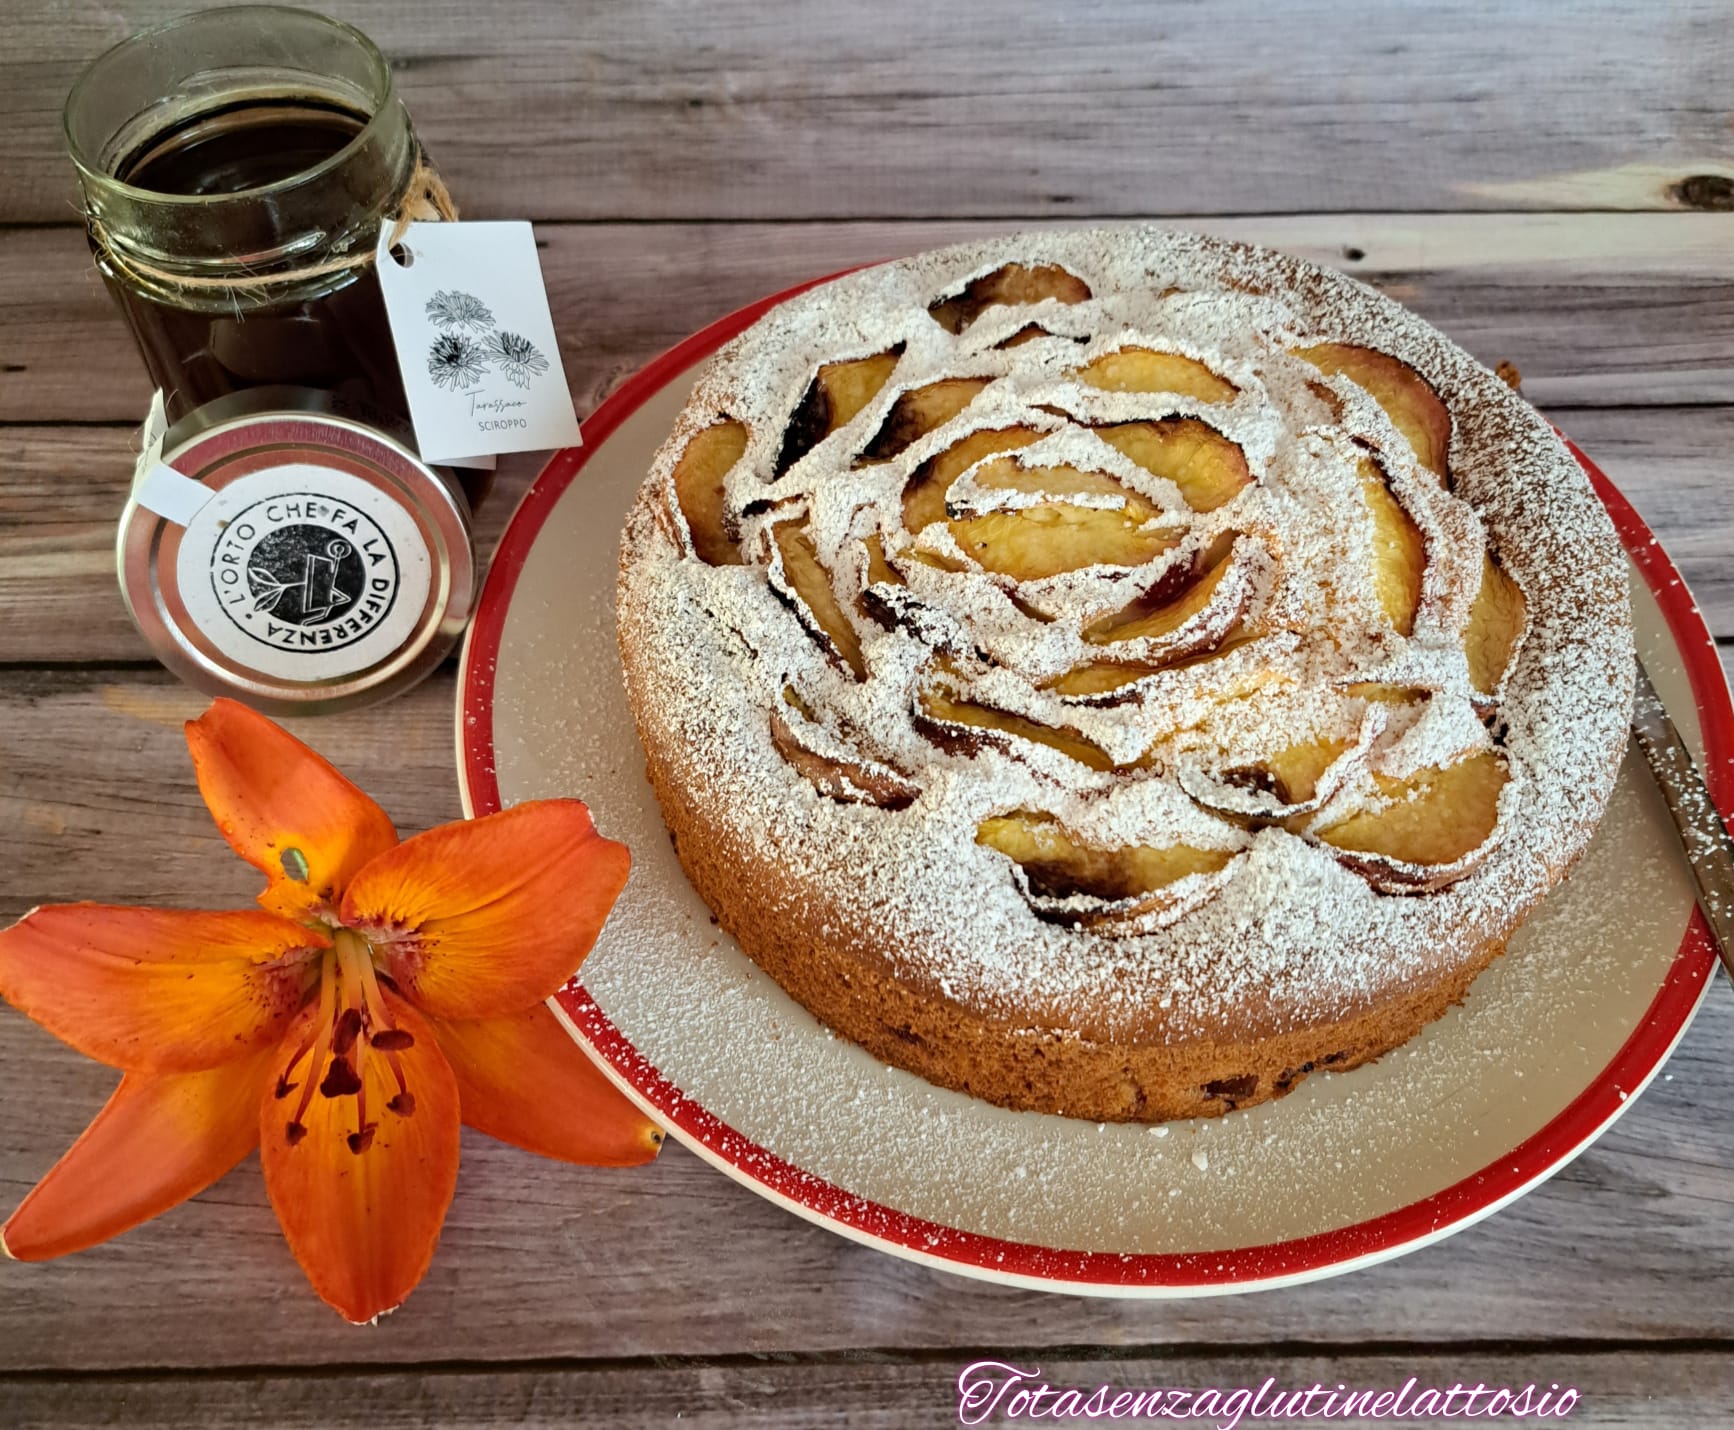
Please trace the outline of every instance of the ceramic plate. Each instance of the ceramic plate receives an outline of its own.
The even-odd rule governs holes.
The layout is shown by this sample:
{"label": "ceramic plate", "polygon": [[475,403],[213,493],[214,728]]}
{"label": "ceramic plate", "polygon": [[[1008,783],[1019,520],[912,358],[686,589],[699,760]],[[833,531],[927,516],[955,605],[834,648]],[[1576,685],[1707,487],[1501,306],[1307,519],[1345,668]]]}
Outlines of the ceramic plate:
{"label": "ceramic plate", "polygon": [[[651,792],[622,684],[612,614],[623,515],[706,357],[788,294],[779,294],[697,333],[625,384],[583,424],[584,447],[557,454],[530,489],[501,542],[464,652],[457,727],[461,790],[472,815],[540,796],[575,795],[588,801],[599,827],[634,850],[632,879],[577,982],[554,1000],[573,1035],[629,1097],[695,1152],[759,1193],[842,1234],[931,1266],[1019,1285],[1104,1295],[1173,1296],[1252,1290],[1345,1271],[1430,1243],[1498,1209],[1559,1169],[1612,1123],[1667,1059],[1707,989],[1714,959],[1661,798],[1631,753],[1601,828],[1574,875],[1545,902],[1460,1006],[1382,1060],[1345,1074],[1312,1076],[1285,1098],[1215,1119],[1150,1128],[1010,1112],[890,1068],[825,1029],[755,968],[713,921],[680,870]],[[1579,453],[1633,560],[1638,648],[1688,741],[1719,777],[1732,768],[1734,715],[1712,640],[1667,556],[1609,481]]]}

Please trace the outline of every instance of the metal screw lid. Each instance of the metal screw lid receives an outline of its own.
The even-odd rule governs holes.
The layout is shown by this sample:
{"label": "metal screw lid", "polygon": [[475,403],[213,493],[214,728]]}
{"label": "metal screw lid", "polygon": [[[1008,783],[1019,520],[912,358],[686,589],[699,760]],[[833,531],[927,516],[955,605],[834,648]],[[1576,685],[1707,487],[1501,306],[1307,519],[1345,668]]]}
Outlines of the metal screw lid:
{"label": "metal screw lid", "polygon": [[159,461],[141,473],[120,522],[117,555],[122,592],[137,627],[165,666],[197,689],[235,697],[271,714],[324,713],[381,700],[411,687],[435,669],[464,629],[472,609],[476,575],[468,508],[456,485],[379,427],[340,413],[323,393],[261,388],[204,405],[165,434]]}

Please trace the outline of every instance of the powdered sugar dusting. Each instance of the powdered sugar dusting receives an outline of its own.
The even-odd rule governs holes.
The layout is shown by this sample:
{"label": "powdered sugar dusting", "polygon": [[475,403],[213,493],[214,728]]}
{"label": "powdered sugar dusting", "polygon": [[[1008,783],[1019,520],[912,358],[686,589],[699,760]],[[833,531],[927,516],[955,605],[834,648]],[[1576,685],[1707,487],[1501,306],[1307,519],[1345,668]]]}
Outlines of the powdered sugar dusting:
{"label": "powdered sugar dusting", "polygon": [[[1354,281],[1269,252],[1156,230],[1030,235],[930,254],[840,280],[782,306],[716,356],[653,466],[627,527],[620,594],[620,629],[635,711],[698,809],[792,877],[789,897],[821,889],[839,927],[873,926],[897,974],[980,1012],[1099,1037],[1180,1038],[1259,1020],[1276,1029],[1347,1014],[1504,936],[1581,851],[1611,792],[1630,702],[1630,630],[1623,561],[1606,517],[1568,453],[1531,407],[1421,321]],[[1399,778],[1491,744],[1471,694],[1460,634],[1478,581],[1485,538],[1525,593],[1531,619],[1493,725],[1511,773],[1491,849],[1466,878],[1424,898],[1384,895],[1304,832],[1248,828],[1198,803],[1212,776],[1301,739],[1349,738],[1356,746],[1316,823],[1376,800],[1373,773]],[[1144,567],[1071,570],[1019,588],[982,570],[937,569],[913,554],[961,558],[942,521],[910,540],[901,525],[901,494],[919,466],[969,433],[1012,426],[1042,434],[1016,461],[1106,474],[1132,496],[1085,495],[1083,505],[1146,500],[1177,544]],[[1225,877],[1199,879],[1176,917],[1134,936],[1108,937],[1038,919],[1001,855],[974,842],[982,818],[1022,807],[1047,811],[1092,844],[1187,844],[1236,852]],[[1117,705],[1066,699],[1047,686],[1094,654],[1083,629],[1231,536],[1235,563],[1217,596],[1259,634],[1215,661],[1157,671]],[[919,616],[886,628],[854,615],[869,678],[857,681],[768,586],[769,525],[800,513],[846,610],[868,581],[861,539],[879,533]],[[1317,340],[1369,345],[1411,364],[1444,396],[1454,419],[1449,493],[1420,468],[1381,407],[1346,378],[1328,379],[1337,411],[1318,394],[1319,372],[1285,350]],[[1255,481],[1216,511],[1190,512],[1180,492],[1112,449],[1091,427],[1174,415],[1199,417],[1241,446]],[[709,567],[688,552],[669,482],[693,434],[726,417],[746,424],[750,441],[725,486],[747,565]],[[1412,636],[1391,630],[1368,577],[1372,534],[1358,501],[1357,466],[1368,446],[1425,540],[1429,559]],[[1093,770],[1053,748],[1022,740],[965,754],[939,748],[913,716],[920,693],[938,683],[956,697],[1078,733],[1127,770]],[[857,415],[778,475],[784,430],[819,365],[902,346],[893,377]],[[812,748],[898,771],[920,790],[902,810],[828,797],[794,770],[772,742],[768,712],[796,691]],[[1006,262],[1059,264],[1090,285],[1089,301],[989,309],[957,337],[929,317],[927,306]],[[1096,357],[1129,345],[1194,357],[1236,388],[1231,402],[1088,389],[1070,374]],[[960,414],[885,463],[853,465],[902,392],[957,375],[992,380]],[[986,482],[981,463],[950,490],[954,510],[1013,510],[1033,498]],[[1340,688],[1364,680],[1429,690],[1425,705],[1390,712]],[[1000,349],[1030,322],[1053,336]]]}

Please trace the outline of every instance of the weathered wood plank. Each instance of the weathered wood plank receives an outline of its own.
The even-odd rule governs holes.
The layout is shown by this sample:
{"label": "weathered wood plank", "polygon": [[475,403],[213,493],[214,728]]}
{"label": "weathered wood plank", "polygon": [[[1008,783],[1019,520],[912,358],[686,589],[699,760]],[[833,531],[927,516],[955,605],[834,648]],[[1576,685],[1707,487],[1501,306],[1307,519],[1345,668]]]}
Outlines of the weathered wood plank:
{"label": "weathered wood plank", "polygon": [[[1725,78],[1734,56],[1727,6],[1717,0],[1678,0],[1638,23],[1619,1],[1498,8],[1470,0],[1425,5],[1307,0],[1276,7],[1240,0],[1207,5],[935,5],[899,0],[870,9],[797,0],[729,0],[645,8],[628,0],[572,7],[519,0],[487,5],[351,0],[330,7],[369,30],[395,60],[406,100],[459,198],[479,215],[543,218],[692,218],[1283,212],[1317,209],[1661,208],[1677,202],[1680,183],[1695,174],[1723,180],[1685,192],[1726,198]],[[184,11],[184,0],[71,1],[12,14],[0,66],[0,220],[64,220],[73,187],[56,120],[82,63],[139,26]]]}
{"label": "weathered wood plank", "polygon": [[[1734,1116],[1734,1000],[1719,986],[1667,1072],[1606,1138],[1549,1184],[1479,1227],[1411,1257],[1340,1280],[1255,1296],[1158,1304],[1083,1300],[984,1286],[898,1262],[794,1219],[672,1146],[654,1167],[630,1174],[555,1165],[472,1136],[451,1220],[430,1277],[405,1308],[368,1333],[348,1329],[307,1294],[276,1230],[252,1161],[191,1205],[85,1256],[45,1266],[0,1265],[0,1371],[834,1351],[857,1347],[1223,1344],[1301,1337],[1344,1346],[1371,1341],[1725,1338],[1734,1337],[1727,1282],[1734,1265],[1734,1144],[1709,1132]],[[193,790],[179,727],[203,702],[158,672],[10,671],[0,693],[0,825],[9,835],[0,919],[36,901],[75,899],[225,906],[246,901],[258,881],[222,844]],[[386,708],[293,725],[383,801],[407,832],[457,815],[450,747],[452,675],[448,671]],[[64,1049],[16,1014],[0,1009],[0,1056],[9,1089],[0,1107],[0,1204],[12,1205],[68,1144],[111,1088],[113,1075]]]}
{"label": "weathered wood plank", "polygon": [[[111,1378],[0,1383],[0,1413],[14,1430],[85,1427],[281,1427],[285,1430],[467,1426],[565,1427],[582,1422],[629,1429],[674,1423],[699,1427],[855,1427],[859,1430],[897,1430],[958,1424],[958,1374],[983,1355],[960,1354],[905,1364],[873,1358],[790,1364],[778,1362],[406,1373],[347,1373],[313,1376]],[[1604,1430],[1725,1423],[1734,1415],[1734,1360],[1724,1351],[1569,1353],[1540,1351],[1518,1354],[1246,1355],[1137,1355],[1108,1359],[987,1354],[1016,1369],[1040,1373],[1025,1383],[995,1371],[1003,1406],[1018,1389],[1106,1387],[1104,1406],[1124,1391],[1185,1390],[1228,1408],[1199,1422],[1224,1425],[1272,1379],[1265,1405],[1320,1386],[1316,1407],[1340,1384],[1357,1395],[1416,1384],[1402,1403],[1412,1406],[1427,1388],[1535,1389],[1532,1403],[1552,1406],[1570,1389],[1579,1392],[1570,1423]],[[1391,1422],[1357,1417],[1329,1423],[1362,1430]],[[1061,1401],[1047,1395],[1035,1403],[1044,1412]]]}
{"label": "weathered wood plank", "polygon": [[1547,415],[1613,479],[1661,541],[1698,602],[1712,633],[1719,638],[1734,636],[1734,486],[1725,454],[1734,438],[1734,407],[1695,409],[1549,409]]}
{"label": "weathered wood plank", "polygon": [[[1734,401],[1734,214],[1503,215],[1400,215],[1365,213],[1198,221],[1194,226],[1229,237],[1276,246],[1367,278],[1442,327],[1489,365],[1506,358],[1519,366],[1534,401],[1563,406]],[[1012,223],[954,222],[846,224],[547,225],[538,230],[566,371],[582,411],[650,357],[733,308],[821,273],[1005,231]],[[77,229],[0,231],[0,421],[139,421],[150,393],[126,331],[101,286]]]}
{"label": "weathered wood plank", "polygon": [[[141,659],[152,655],[127,614],[116,579],[115,534],[128,492],[138,439],[135,429],[115,427],[0,427],[0,663]],[[541,466],[541,455],[519,454],[501,459],[494,492],[478,518],[475,534],[478,551],[490,555],[518,499]]]}
{"label": "weathered wood plank", "polygon": [[[123,505],[136,436],[129,428],[0,428],[0,663],[133,660],[150,656],[126,614],[114,579],[114,526]],[[1595,457],[1640,509],[1681,567],[1715,633],[1734,637],[1734,485],[1727,480],[1727,454],[1734,445],[1734,406],[1717,408],[1557,409],[1549,414]],[[511,510],[539,466],[539,458],[522,455],[505,459],[478,526],[478,550],[491,552]]]}

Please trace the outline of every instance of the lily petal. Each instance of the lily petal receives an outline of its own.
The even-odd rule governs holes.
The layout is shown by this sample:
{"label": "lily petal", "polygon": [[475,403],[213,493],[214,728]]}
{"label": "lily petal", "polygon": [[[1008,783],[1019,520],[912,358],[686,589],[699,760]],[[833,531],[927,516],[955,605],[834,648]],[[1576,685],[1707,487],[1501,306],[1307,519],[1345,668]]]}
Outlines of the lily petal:
{"label": "lily petal", "polygon": [[262,910],[207,912],[74,904],[41,907],[0,933],[0,996],[80,1052],[110,1065],[137,1072],[193,1072],[231,1062],[276,1040],[301,1006],[319,971],[317,952],[330,945],[325,934]]}
{"label": "lily petal", "polygon": [[457,1078],[465,1125],[543,1156],[589,1165],[630,1166],[654,1159],[664,1138],[660,1130],[630,1103],[571,1039],[547,1005],[539,1004],[525,1012],[495,1019],[434,1022],[439,1040]]}
{"label": "lily petal", "polygon": [[[258,1105],[262,1165],[267,1191],[294,1254],[319,1296],[352,1323],[366,1323],[399,1305],[424,1275],[433,1255],[456,1182],[459,1159],[460,1114],[458,1086],[432,1029],[405,1001],[383,987],[379,993],[393,1026],[414,1041],[387,1056],[360,1040],[350,1050],[362,1093],[316,1091],[302,1111],[295,1091],[303,1077],[328,1078],[326,1069],[291,1066],[291,1056],[316,1033],[318,1018],[331,1012],[313,1004],[291,1025],[276,1063],[277,1078]],[[399,1093],[393,1059],[413,1099],[406,1114],[388,1106]]]}
{"label": "lily petal", "polygon": [[235,701],[218,698],[205,714],[185,727],[201,794],[225,839],[239,855],[266,875],[269,884],[258,900],[264,908],[295,918],[317,917],[334,909],[352,875],[373,857],[397,844],[396,830],[383,810],[327,761],[264,716]]}
{"label": "lily petal", "polygon": [[118,1235],[175,1206],[219,1180],[258,1144],[258,1095],[275,1052],[269,1048],[237,1063],[188,1074],[127,1074],[107,1104],[68,1151],[29,1194],[0,1231],[0,1250],[22,1261],[44,1260],[80,1251]]}
{"label": "lily petal", "polygon": [[625,846],[597,834],[585,806],[575,799],[529,802],[483,818],[445,825],[416,836],[374,859],[352,879],[342,903],[341,922],[368,937],[380,962],[406,996],[432,1017],[453,1019],[491,1018],[517,1012],[550,996],[569,979],[590,950],[627,878],[631,859]]}

